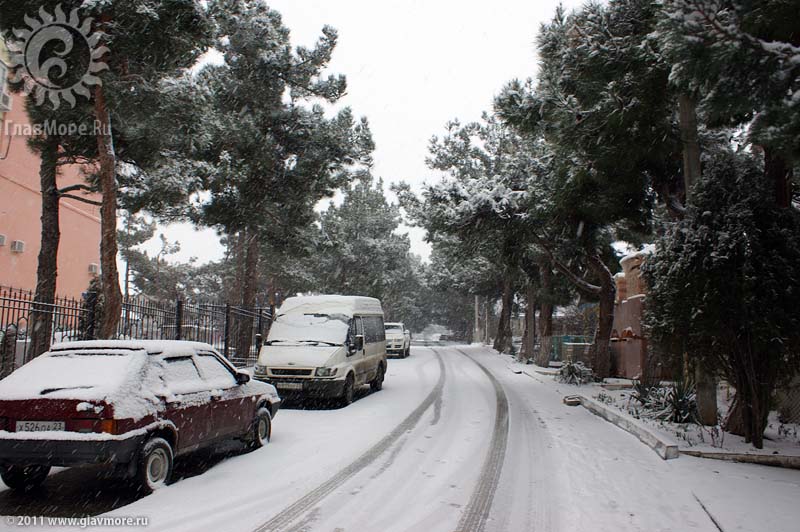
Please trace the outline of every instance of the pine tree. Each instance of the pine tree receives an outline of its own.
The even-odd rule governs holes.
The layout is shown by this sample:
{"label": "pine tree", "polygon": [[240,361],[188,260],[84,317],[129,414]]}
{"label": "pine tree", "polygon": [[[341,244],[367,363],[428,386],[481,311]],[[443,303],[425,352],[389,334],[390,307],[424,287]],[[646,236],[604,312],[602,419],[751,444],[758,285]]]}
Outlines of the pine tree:
{"label": "pine tree", "polygon": [[534,151],[522,138],[503,126],[492,116],[484,115],[482,121],[463,125],[456,120],[448,124],[446,136],[431,140],[428,167],[445,173],[445,177],[438,183],[424,187],[421,203],[408,189],[399,190],[401,199],[415,223],[425,228],[428,233],[428,239],[434,242],[441,238],[455,238],[463,243],[463,248],[488,259],[496,268],[495,275],[501,285],[502,310],[495,339],[495,348],[499,351],[511,350],[510,317],[516,291],[524,277],[521,267],[521,257],[526,246],[523,215],[528,197],[528,180],[540,171],[541,164]]}
{"label": "pine tree", "polygon": [[[657,193],[667,203],[680,182],[680,144],[673,118],[674,98],[667,90],[669,68],[651,42],[650,35],[656,26],[658,7],[650,1],[621,1],[588,5],[568,16],[560,8],[551,23],[542,26],[537,41],[541,62],[537,84],[510,83],[495,103],[501,119],[526,134],[544,139],[553,159],[545,192],[549,205],[548,223],[540,228],[539,246],[548,253],[559,271],[581,292],[600,301],[599,324],[593,349],[595,375],[605,377],[610,371],[610,337],[613,320],[615,289],[612,273],[617,264],[609,243],[626,235],[648,233],[653,201]],[[582,272],[590,271],[591,283]]]}
{"label": "pine tree", "polygon": [[[106,338],[114,336],[120,315],[121,297],[116,260],[117,252],[116,229],[118,164],[131,161],[119,151],[118,136],[126,137],[125,128],[139,119],[151,124],[161,95],[158,90],[160,80],[182,68],[191,67],[206,47],[211,29],[202,5],[191,0],[126,2],[122,1],[38,0],[29,2],[0,1],[3,18],[0,27],[5,37],[13,42],[19,38],[11,30],[26,27],[26,16],[41,14],[74,14],[82,20],[92,19],[91,32],[100,38],[91,40],[94,47],[93,59],[103,61],[108,68],[91,70],[94,79],[92,88],[83,87],[79,94],[89,100],[68,98],[80,115],[78,123],[96,123],[98,127],[87,139],[94,141],[94,147],[84,146],[86,159],[97,165],[97,188],[102,193],[101,216],[101,260],[104,312],[97,335]],[[136,164],[144,165],[144,152],[138,150]],[[57,110],[66,107],[51,98],[50,102]],[[149,154],[156,157],[160,152],[156,149]]]}
{"label": "pine tree", "polygon": [[800,159],[800,98],[800,32],[797,28],[800,17],[800,3],[793,0],[750,0],[742,2],[727,0],[669,0],[663,3],[664,14],[658,29],[658,39],[668,60],[672,63],[671,80],[686,93],[696,98],[708,126],[716,128],[746,128],[748,141],[763,148],[765,178],[773,185],[775,203],[787,209],[793,200],[791,186],[793,167]]}
{"label": "pine tree", "polygon": [[796,299],[800,289],[800,217],[795,209],[783,209],[775,205],[771,184],[763,180],[763,169],[750,155],[722,149],[709,154],[704,161],[704,176],[697,184],[685,219],[673,224],[657,243],[657,252],[647,261],[644,271],[649,287],[646,321],[652,338],[678,351],[687,350],[697,356],[705,367],[720,371],[737,390],[733,412],[741,410],[745,439],[761,449],[773,391],[778,383],[790,379],[800,367],[800,317],[796,310]]}
{"label": "pine tree", "polygon": [[316,290],[329,293],[355,294],[375,297],[382,300],[386,321],[402,321],[408,326],[421,330],[427,324],[424,309],[425,299],[420,260],[411,254],[408,235],[398,233],[402,216],[398,206],[387,201],[382,180],[374,180],[368,172],[360,173],[354,184],[344,189],[341,205],[332,203],[319,215],[319,234],[313,255],[309,259],[317,281]]}
{"label": "pine tree", "polygon": [[[366,120],[357,121],[347,107],[328,119],[324,105],[336,102],[344,93],[346,85],[344,76],[323,76],[337,42],[337,32],[328,26],[314,48],[291,47],[288,29],[283,25],[280,15],[261,2],[245,0],[221,0],[212,6],[212,13],[218,26],[217,49],[223,54],[224,64],[206,66],[198,75],[195,88],[205,119],[205,126],[196,145],[173,164],[196,173],[196,190],[203,192],[191,216],[196,223],[215,228],[228,237],[236,268],[237,304],[247,308],[254,306],[258,287],[262,242],[279,249],[300,236],[303,228],[315,220],[315,203],[351,180],[353,170],[371,165],[372,140]],[[236,345],[247,350],[250,341],[244,332]]]}

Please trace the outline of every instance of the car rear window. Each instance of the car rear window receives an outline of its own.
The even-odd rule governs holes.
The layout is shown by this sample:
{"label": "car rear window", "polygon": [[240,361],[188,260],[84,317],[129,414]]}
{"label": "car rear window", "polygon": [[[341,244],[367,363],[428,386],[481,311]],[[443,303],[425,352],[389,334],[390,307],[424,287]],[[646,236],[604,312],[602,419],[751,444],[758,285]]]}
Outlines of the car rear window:
{"label": "car rear window", "polygon": [[59,399],[99,400],[122,389],[128,381],[140,381],[143,368],[147,360],[147,354],[143,351],[120,350],[83,352],[79,351],[66,351],[50,353],[36,358],[14,372],[0,383],[0,399],[29,399],[43,397]]}

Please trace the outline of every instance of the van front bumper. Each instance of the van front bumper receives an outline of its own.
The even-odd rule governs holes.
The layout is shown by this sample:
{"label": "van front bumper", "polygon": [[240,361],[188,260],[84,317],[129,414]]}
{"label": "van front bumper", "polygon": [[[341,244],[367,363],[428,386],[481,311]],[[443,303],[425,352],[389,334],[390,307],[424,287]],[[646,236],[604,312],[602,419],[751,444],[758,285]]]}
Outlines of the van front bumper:
{"label": "van front bumper", "polygon": [[284,378],[280,379],[261,376],[254,376],[256,380],[273,385],[278,391],[279,395],[283,398],[288,398],[301,396],[311,398],[330,398],[339,397],[343,395],[345,379],[298,379]]}

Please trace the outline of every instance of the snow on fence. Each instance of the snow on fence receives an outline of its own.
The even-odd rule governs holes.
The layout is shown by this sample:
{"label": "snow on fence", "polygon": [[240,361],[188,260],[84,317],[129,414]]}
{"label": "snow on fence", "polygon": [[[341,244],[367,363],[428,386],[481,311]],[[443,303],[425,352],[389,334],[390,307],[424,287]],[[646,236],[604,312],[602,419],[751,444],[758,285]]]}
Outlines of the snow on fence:
{"label": "snow on fence", "polygon": [[[187,340],[209,343],[237,365],[248,365],[254,363],[261,338],[266,337],[273,314],[268,307],[243,308],[225,303],[189,302],[181,300],[169,301],[154,301],[139,296],[125,298],[115,338],[128,339],[164,339]],[[33,292],[0,286],[0,378],[6,375],[32,358],[33,324],[36,313],[48,315],[52,323],[45,345],[57,342],[95,338],[95,326],[103,309],[95,293],[85,293],[81,299],[57,298],[53,304],[36,303]]]}

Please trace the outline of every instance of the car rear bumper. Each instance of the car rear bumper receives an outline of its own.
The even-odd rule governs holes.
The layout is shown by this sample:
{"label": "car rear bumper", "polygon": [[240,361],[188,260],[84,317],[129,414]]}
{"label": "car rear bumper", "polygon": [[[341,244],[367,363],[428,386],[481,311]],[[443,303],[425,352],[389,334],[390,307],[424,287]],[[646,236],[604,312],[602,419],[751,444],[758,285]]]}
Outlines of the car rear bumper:
{"label": "car rear bumper", "polygon": [[343,393],[345,380],[323,379],[279,379],[260,377],[255,377],[255,379],[272,385],[278,390],[279,395],[283,398],[303,397],[314,398],[327,398],[340,397]]}
{"label": "car rear bumper", "polygon": [[33,439],[0,439],[0,464],[7,465],[36,465],[71,466],[89,464],[103,464],[130,463],[135,457],[146,435],[142,434],[123,439],[103,440],[55,440]]}
{"label": "car rear bumper", "polygon": [[282,402],[281,400],[273,400],[269,403],[270,407],[269,407],[271,418],[274,418],[278,412],[280,408],[280,406]]}

